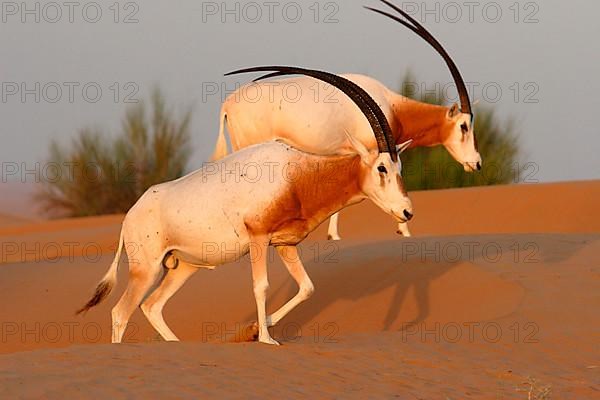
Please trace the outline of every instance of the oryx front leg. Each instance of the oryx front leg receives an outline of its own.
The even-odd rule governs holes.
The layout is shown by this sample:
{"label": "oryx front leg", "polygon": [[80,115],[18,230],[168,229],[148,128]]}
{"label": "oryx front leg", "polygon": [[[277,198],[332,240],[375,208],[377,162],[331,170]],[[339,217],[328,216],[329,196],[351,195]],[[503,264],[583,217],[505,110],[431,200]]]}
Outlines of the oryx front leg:
{"label": "oryx front leg", "polygon": [[282,260],[299,287],[298,293],[278,310],[267,318],[269,326],[274,326],[286,315],[293,309],[302,302],[306,300],[313,294],[314,290],[313,284],[305,270],[299,257],[297,248],[294,246],[278,246],[277,250]]}
{"label": "oryx front leg", "polygon": [[400,234],[405,237],[410,237],[412,236],[408,227],[408,224],[405,222],[400,222],[402,223],[398,223],[398,228],[397,233]]}
{"label": "oryx front leg", "polygon": [[331,216],[329,221],[328,234],[328,240],[341,240],[341,237],[339,236],[338,227],[339,216],[339,212],[337,212]]}
{"label": "oryx front leg", "polygon": [[267,271],[268,245],[268,240],[265,236],[256,237],[251,237],[250,255],[252,267],[253,287],[257,308],[258,320],[259,342],[278,345],[279,343],[272,338],[269,333],[266,315],[266,295],[269,287]]}

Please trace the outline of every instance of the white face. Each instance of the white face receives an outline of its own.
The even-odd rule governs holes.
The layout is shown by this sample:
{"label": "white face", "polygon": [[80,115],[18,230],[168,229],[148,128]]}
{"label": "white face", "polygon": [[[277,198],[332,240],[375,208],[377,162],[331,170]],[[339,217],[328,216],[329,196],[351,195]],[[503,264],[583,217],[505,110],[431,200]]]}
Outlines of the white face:
{"label": "white face", "polygon": [[470,172],[480,170],[482,166],[482,159],[476,147],[475,137],[470,114],[458,113],[458,115],[452,116],[453,111],[451,108],[448,118],[452,118],[451,126],[451,130],[444,143],[444,145],[453,158],[463,165],[465,171]]}
{"label": "white face", "polygon": [[401,175],[401,161],[393,162],[389,153],[382,153],[370,161],[367,166],[368,170],[363,183],[363,190],[368,197],[380,208],[385,212],[391,215],[399,222],[405,222],[412,218],[413,214],[412,204],[406,193]]}
{"label": "white face", "polygon": [[[385,212],[391,215],[399,222],[405,222],[412,218],[413,214],[412,204],[406,193],[401,175],[401,166],[400,157],[397,162],[392,161],[390,153],[380,153],[376,150],[370,151],[359,141],[346,132],[346,135],[351,145],[360,156],[363,170],[362,173],[362,191],[380,208]],[[411,144],[412,140],[399,145],[395,149],[398,155],[407,148]]]}

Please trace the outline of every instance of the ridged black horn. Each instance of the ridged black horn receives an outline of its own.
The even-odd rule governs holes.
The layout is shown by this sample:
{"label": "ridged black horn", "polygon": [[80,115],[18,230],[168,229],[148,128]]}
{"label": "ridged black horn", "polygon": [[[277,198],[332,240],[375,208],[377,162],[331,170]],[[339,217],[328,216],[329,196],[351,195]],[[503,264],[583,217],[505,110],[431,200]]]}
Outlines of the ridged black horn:
{"label": "ridged black horn", "polygon": [[384,11],[369,7],[364,7],[370,10],[392,19],[400,23],[418,35],[430,44],[444,59],[454,79],[460,99],[461,105],[461,112],[470,114],[473,119],[472,107],[466,86],[457,66],[447,52],[442,46],[437,39],[416,20],[403,10],[395,5],[386,0],[379,0],[403,16],[408,22],[396,16]]}

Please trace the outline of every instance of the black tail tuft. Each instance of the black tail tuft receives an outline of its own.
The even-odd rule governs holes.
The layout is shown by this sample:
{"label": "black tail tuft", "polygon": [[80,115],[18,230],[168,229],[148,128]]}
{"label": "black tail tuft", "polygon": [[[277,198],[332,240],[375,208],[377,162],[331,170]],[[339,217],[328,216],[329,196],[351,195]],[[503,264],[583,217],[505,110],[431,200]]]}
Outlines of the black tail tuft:
{"label": "black tail tuft", "polygon": [[93,296],[82,308],[76,311],[76,315],[87,312],[91,308],[95,306],[104,300],[111,291],[112,289],[112,283],[108,281],[102,281],[97,286]]}

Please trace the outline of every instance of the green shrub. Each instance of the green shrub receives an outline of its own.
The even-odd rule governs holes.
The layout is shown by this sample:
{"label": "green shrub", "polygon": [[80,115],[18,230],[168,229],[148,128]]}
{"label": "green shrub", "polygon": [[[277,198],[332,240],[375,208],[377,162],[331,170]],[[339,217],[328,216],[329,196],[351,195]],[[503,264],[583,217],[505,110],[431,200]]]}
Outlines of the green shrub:
{"label": "green shrub", "polygon": [[75,217],[126,212],[137,200],[146,189],[155,184],[178,178],[184,174],[190,155],[190,135],[189,131],[190,111],[178,118],[175,114],[167,109],[162,95],[157,88],[151,95],[150,108],[150,116],[146,114],[146,106],[143,101],[128,109],[122,123],[122,130],[116,138],[108,137],[98,130],[90,129],[82,129],[68,147],[53,141],[50,147],[50,152],[47,165],[52,167],[47,170],[59,168],[59,172],[45,178],[36,198],[47,213],[53,216],[66,216]]}

